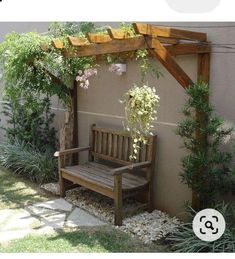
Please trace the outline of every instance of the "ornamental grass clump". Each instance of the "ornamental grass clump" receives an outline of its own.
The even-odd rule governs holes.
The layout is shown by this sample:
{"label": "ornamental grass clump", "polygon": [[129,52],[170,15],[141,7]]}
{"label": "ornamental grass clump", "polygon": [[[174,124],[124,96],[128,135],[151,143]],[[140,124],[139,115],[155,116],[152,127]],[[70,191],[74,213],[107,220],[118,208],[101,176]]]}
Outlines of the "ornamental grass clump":
{"label": "ornamental grass clump", "polygon": [[35,182],[40,184],[56,180],[57,176],[56,171],[56,165],[57,167],[56,161],[51,150],[46,150],[43,152],[36,147],[28,143],[23,142],[16,139],[13,144],[8,142],[0,144],[0,165],[4,166],[5,168],[10,169],[15,173],[23,176],[33,182]]}
{"label": "ornamental grass clump", "polygon": [[130,161],[136,160],[140,147],[140,143],[142,142],[147,145],[147,137],[153,134],[151,131],[154,126],[152,124],[156,117],[156,113],[157,113],[156,109],[159,105],[159,97],[156,93],[156,89],[154,87],[150,87],[146,85],[139,87],[135,85],[124,95],[124,99],[120,101],[125,105],[125,113],[126,121],[124,126],[126,130],[130,132],[133,140],[133,152],[130,156]]}
{"label": "ornamental grass clump", "polygon": [[189,222],[182,224],[178,227],[178,230],[171,234],[165,240],[170,243],[171,249],[176,252],[187,253],[209,252],[212,253],[218,252],[223,253],[227,252],[230,253],[235,253],[235,205],[222,203],[215,206],[214,209],[218,210],[224,217],[226,222],[226,228],[224,233],[221,238],[212,242],[207,242],[199,239],[195,234],[192,227],[192,223],[193,219],[197,212],[193,210],[190,206],[187,210],[188,210]]}

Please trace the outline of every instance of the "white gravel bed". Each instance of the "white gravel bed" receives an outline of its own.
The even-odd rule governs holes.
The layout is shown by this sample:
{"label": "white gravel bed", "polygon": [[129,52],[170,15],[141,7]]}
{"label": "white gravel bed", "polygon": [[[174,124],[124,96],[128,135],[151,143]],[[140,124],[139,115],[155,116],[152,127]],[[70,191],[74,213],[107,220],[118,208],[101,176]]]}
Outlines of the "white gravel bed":
{"label": "white gravel bed", "polygon": [[58,183],[46,183],[48,184],[44,184],[39,187],[42,188],[44,190],[45,190],[50,193],[54,195],[59,196],[60,194],[60,187]]}
{"label": "white gravel bed", "polygon": [[[143,211],[139,214],[133,216],[127,217],[123,220],[123,225],[119,227],[117,225],[116,228],[129,234],[134,237],[137,237],[145,243],[147,244],[158,241],[163,238],[170,233],[176,232],[176,228],[180,223],[179,219],[175,217],[171,217],[167,214],[158,210],[154,210],[152,213],[144,212]],[[113,223],[114,216],[113,211],[113,201],[110,199],[99,194],[86,189],[81,187],[70,190],[66,192],[66,200],[72,203],[77,206],[86,210],[92,214],[107,222]],[[129,208],[138,206],[138,202],[129,199],[124,201],[124,209]]]}

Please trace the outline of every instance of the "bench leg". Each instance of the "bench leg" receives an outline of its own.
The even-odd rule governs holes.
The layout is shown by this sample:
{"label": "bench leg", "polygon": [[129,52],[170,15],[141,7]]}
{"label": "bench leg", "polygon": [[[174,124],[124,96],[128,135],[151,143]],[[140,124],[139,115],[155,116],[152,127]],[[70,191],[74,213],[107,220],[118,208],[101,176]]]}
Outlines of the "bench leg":
{"label": "bench leg", "polygon": [[153,205],[153,180],[151,176],[149,178],[148,194],[148,212],[150,213],[154,210]]}
{"label": "bench leg", "polygon": [[148,192],[148,212],[150,213],[154,210],[153,203],[153,189],[152,182],[149,183]]}
{"label": "bench leg", "polygon": [[114,178],[114,198],[115,212],[115,216],[114,221],[115,225],[121,226],[122,224],[122,190],[122,176],[121,174],[119,175],[115,175]]}
{"label": "bench leg", "polygon": [[65,197],[65,179],[63,179],[62,174],[61,176],[61,172],[59,178],[60,192],[60,197]]}

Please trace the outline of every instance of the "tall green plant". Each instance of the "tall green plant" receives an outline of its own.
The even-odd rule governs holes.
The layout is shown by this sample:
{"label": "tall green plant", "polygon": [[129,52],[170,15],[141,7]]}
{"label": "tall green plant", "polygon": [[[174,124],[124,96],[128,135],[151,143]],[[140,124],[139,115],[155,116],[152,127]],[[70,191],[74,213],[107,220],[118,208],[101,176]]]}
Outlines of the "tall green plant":
{"label": "tall green plant", "polygon": [[214,110],[207,100],[210,93],[208,85],[203,82],[198,82],[187,89],[186,91],[188,98],[183,110],[183,114],[185,117],[178,125],[177,133],[183,140],[184,148],[190,152],[182,160],[182,181],[191,187],[200,202],[201,207],[205,207],[211,204],[213,204],[217,195],[222,188],[229,188],[226,185],[231,177],[231,174],[228,168],[231,160],[231,154],[220,150],[225,137],[231,134],[232,128],[227,129],[223,127],[223,120],[214,114]]}
{"label": "tall green plant", "polygon": [[17,139],[22,142],[27,143],[33,146],[42,151],[48,150],[55,151],[57,146],[56,130],[52,125],[55,115],[51,111],[51,105],[49,97],[41,98],[36,95],[30,94],[22,96],[15,92],[8,91],[8,95],[4,97],[6,101],[3,106],[3,113],[7,119],[7,125],[3,129],[5,130],[7,139],[10,143],[14,143],[16,138]]}

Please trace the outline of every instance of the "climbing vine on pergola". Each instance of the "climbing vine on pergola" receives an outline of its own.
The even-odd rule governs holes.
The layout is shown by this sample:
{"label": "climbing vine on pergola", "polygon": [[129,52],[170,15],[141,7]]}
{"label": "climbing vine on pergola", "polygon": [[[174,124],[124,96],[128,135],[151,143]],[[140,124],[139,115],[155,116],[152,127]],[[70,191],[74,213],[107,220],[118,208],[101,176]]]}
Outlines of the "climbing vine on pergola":
{"label": "climbing vine on pergola", "polygon": [[[77,58],[81,57],[98,56],[108,54],[114,54],[125,53],[134,51],[147,49],[150,56],[157,59],[169,72],[178,82],[185,89],[194,83],[189,76],[177,62],[174,57],[180,55],[188,55],[192,54],[198,56],[198,69],[197,74],[199,79],[204,80],[207,84],[209,81],[209,74],[210,52],[211,49],[210,44],[207,40],[207,33],[195,32],[185,30],[177,29],[140,23],[134,23],[133,26],[137,36],[131,36],[122,29],[107,29],[107,33],[103,34],[97,33],[88,33],[87,37],[80,38],[69,36],[66,43],[59,39],[54,39],[52,42],[54,47],[63,53],[64,58],[72,57]],[[77,109],[77,87],[74,87],[73,92],[73,109],[73,146],[78,146],[78,132]],[[202,128],[204,125],[203,114],[197,112],[196,116],[198,116]],[[206,136],[202,136],[199,130],[196,134],[199,141],[206,141]],[[193,206],[197,208],[197,198],[193,194]],[[209,100],[206,98],[205,102]]]}

